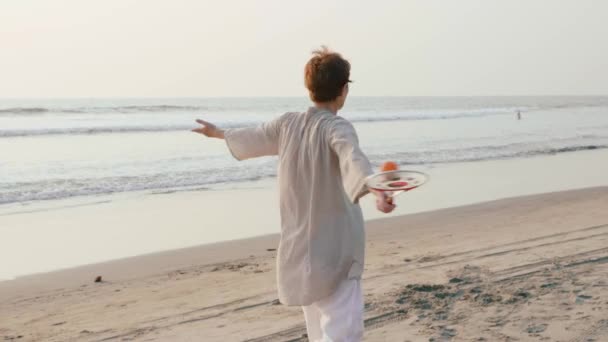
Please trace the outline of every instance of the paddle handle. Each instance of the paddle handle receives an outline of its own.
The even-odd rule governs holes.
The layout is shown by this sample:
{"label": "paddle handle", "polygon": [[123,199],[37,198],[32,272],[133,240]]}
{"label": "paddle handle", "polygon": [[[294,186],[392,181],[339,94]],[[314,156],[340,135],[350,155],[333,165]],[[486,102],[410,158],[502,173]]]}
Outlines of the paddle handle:
{"label": "paddle handle", "polygon": [[402,191],[396,191],[391,194],[388,198],[387,201],[388,204],[393,204],[393,199],[398,196],[407,191],[403,190],[400,190]]}

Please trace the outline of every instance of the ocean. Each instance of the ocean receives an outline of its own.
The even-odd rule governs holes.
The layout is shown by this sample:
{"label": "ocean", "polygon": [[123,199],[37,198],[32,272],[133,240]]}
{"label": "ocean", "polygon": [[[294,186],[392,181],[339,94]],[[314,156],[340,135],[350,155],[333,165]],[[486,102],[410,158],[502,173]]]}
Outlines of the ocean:
{"label": "ocean", "polygon": [[[140,191],[153,193],[212,189],[218,186],[238,187],[247,182],[275,177],[276,158],[268,157],[242,162],[234,160],[223,143],[190,132],[197,117],[227,128],[255,125],[287,112],[304,111],[310,104],[307,98],[220,98],[70,99],[36,100],[0,99],[0,205]],[[405,168],[497,159],[521,158],[608,148],[608,97],[352,97],[339,114],[353,122],[358,131],[362,148],[376,166],[387,160],[397,161]],[[516,119],[519,110],[523,119]]]}

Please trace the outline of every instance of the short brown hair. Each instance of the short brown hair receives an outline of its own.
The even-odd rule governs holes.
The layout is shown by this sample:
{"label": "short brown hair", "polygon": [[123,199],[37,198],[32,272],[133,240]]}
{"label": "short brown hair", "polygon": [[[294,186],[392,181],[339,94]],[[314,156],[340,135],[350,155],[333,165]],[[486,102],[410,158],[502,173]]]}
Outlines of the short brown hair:
{"label": "short brown hair", "polygon": [[315,102],[326,102],[334,100],[341,95],[342,89],[346,83],[351,82],[349,79],[350,73],[350,63],[337,53],[331,51],[324,45],[321,49],[313,51],[313,56],[308,62],[305,67],[305,84],[310,93],[311,99]]}

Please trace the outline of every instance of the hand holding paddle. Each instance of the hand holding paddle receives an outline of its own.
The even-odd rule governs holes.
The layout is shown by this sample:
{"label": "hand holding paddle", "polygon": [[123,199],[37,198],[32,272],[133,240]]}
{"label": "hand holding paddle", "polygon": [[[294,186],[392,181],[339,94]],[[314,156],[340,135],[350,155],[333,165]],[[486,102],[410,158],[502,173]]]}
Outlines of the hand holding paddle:
{"label": "hand holding paddle", "polygon": [[[392,161],[387,161],[382,164],[382,165],[380,169],[381,172],[394,171],[398,170],[399,168],[398,164]],[[393,195],[389,195],[391,196],[387,196],[386,201],[387,203],[392,205],[394,204],[393,199]]]}
{"label": "hand holding paddle", "polygon": [[381,191],[377,191],[372,189],[369,191],[376,195],[376,208],[380,211],[384,213],[389,213],[393,211],[396,207],[396,206],[393,202],[391,197],[385,192]]}
{"label": "hand holding paddle", "polygon": [[414,189],[422,185],[428,181],[429,177],[424,173],[413,171],[399,170],[398,165],[394,162],[385,162],[381,168],[381,172],[370,176],[367,179],[367,185],[370,189],[370,191],[383,192],[387,192],[387,203],[393,205],[393,198],[403,193]]}

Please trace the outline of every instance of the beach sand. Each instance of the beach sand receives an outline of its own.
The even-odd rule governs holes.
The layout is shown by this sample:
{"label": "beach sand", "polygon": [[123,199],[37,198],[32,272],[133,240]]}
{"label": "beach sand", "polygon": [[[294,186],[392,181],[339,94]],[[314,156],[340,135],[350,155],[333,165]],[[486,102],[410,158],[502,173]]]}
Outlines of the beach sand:
{"label": "beach sand", "polygon": [[[367,260],[364,278],[366,341],[605,341],[608,332],[608,186],[513,198],[367,222]],[[277,235],[267,236],[158,253],[19,278],[0,283],[0,340],[15,341],[306,341],[301,308],[278,305],[276,300],[274,263]],[[97,276],[103,277],[101,282],[93,282]]]}

